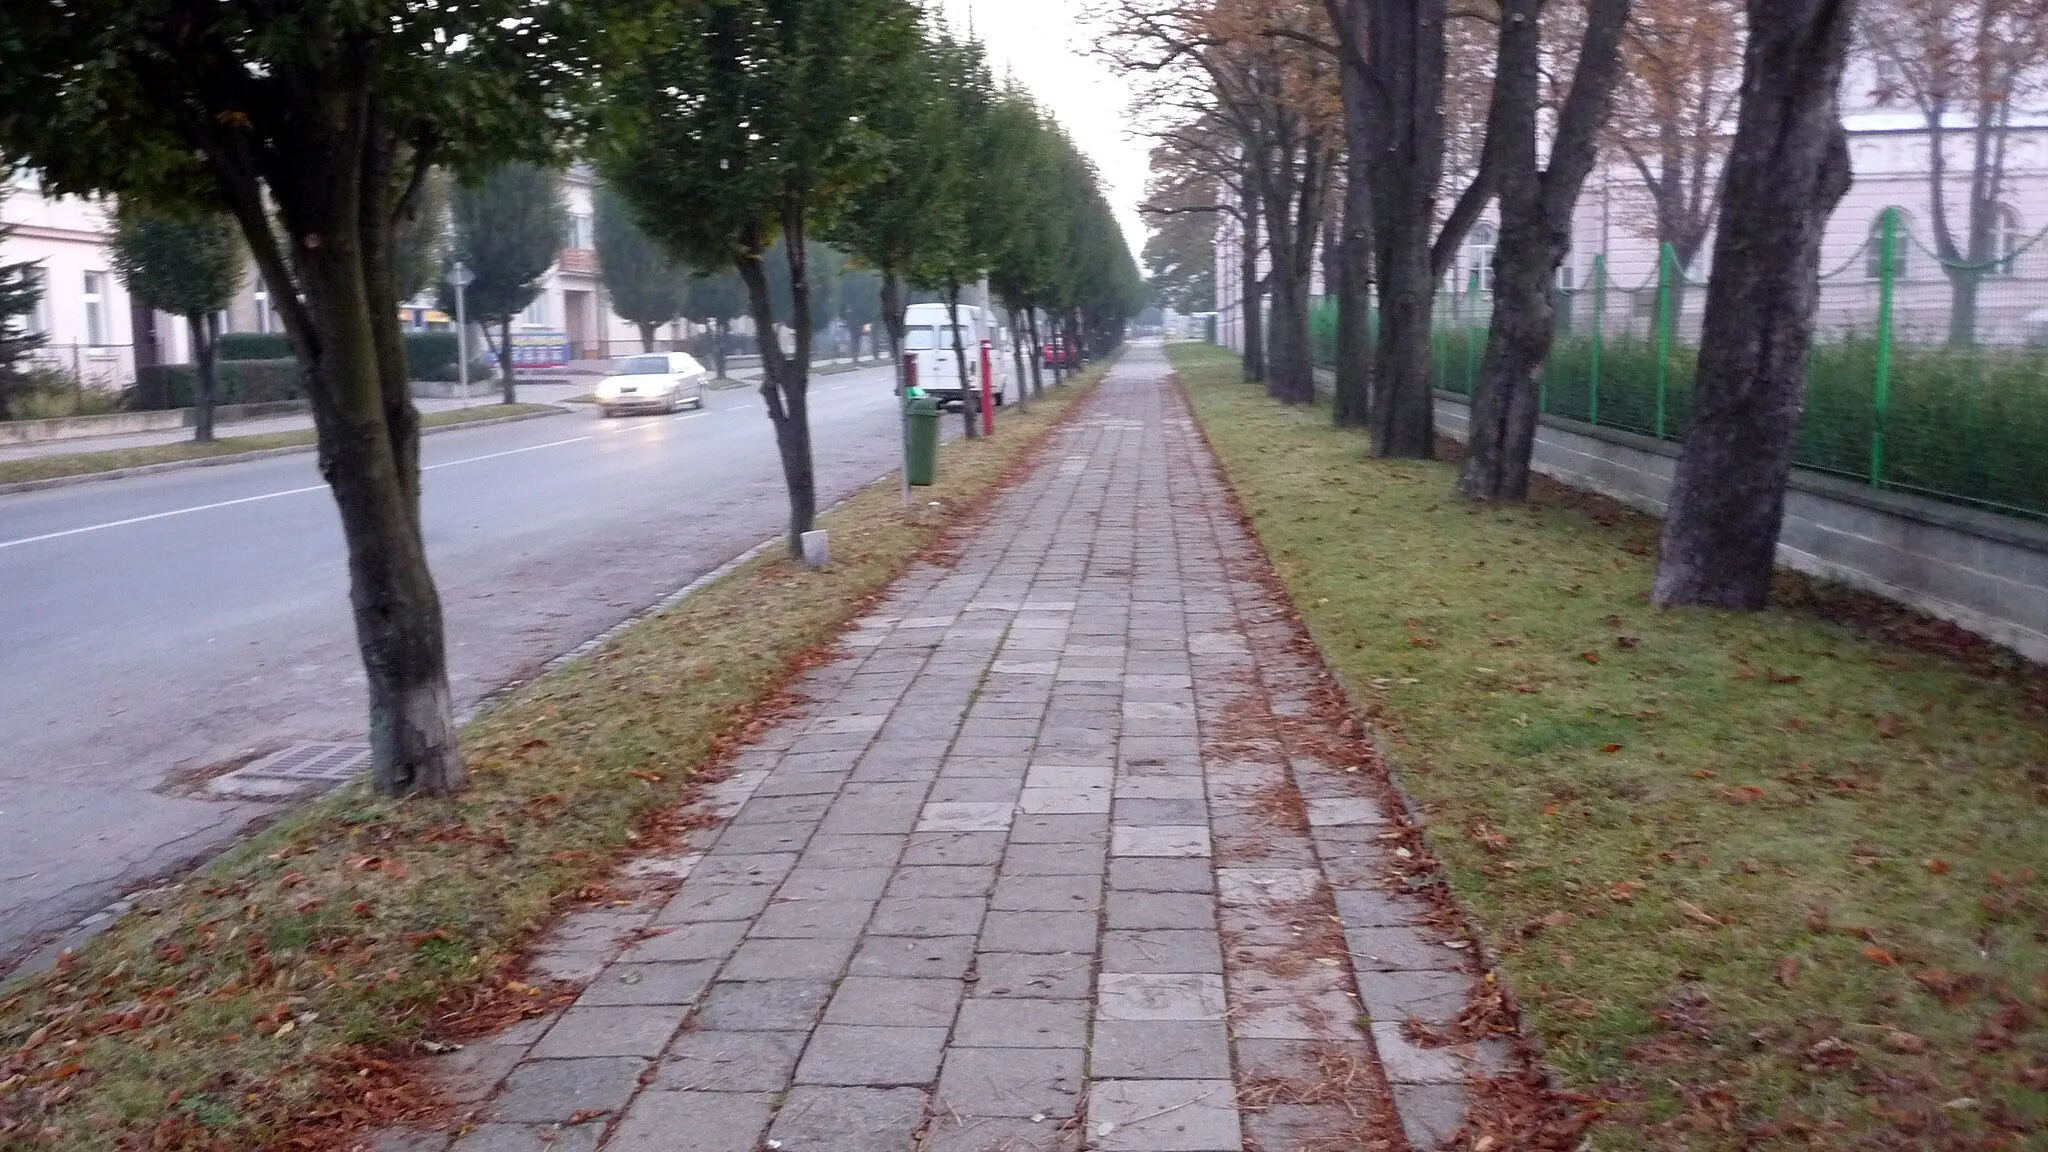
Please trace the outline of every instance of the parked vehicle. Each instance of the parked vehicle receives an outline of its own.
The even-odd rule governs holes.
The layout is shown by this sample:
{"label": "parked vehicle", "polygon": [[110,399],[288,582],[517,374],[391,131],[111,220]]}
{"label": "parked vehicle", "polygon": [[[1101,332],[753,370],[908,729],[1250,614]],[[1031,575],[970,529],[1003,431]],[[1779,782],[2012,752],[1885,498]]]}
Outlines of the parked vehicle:
{"label": "parked vehicle", "polygon": [[960,365],[956,359],[954,333],[946,304],[940,303],[910,304],[905,313],[904,355],[916,360],[916,379],[922,391],[944,404],[963,403],[979,408],[980,400],[980,346],[984,338],[992,342],[991,358],[994,369],[989,387],[996,407],[1004,406],[1007,396],[1006,339],[993,313],[973,305],[958,306],[959,346],[965,353],[967,395],[963,396]]}
{"label": "parked vehicle", "polygon": [[612,373],[598,384],[595,395],[603,415],[608,417],[628,412],[652,412],[671,413],[684,403],[696,410],[703,407],[706,372],[695,358],[685,352],[643,354],[626,357],[616,362]]}
{"label": "parked vehicle", "polygon": [[1074,368],[1078,366],[1075,350],[1067,346],[1063,338],[1055,337],[1045,342],[1041,351],[1041,367],[1046,368]]}

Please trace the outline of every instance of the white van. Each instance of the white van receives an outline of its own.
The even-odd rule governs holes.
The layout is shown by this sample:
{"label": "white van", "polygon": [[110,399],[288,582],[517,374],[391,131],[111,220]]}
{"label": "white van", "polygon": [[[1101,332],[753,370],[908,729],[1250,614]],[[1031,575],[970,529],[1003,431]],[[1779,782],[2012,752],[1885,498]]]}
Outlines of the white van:
{"label": "white van", "polygon": [[[904,356],[916,363],[916,383],[923,392],[945,403],[963,400],[960,369],[955,354],[955,344],[948,307],[943,302],[908,305],[905,312]],[[966,355],[967,404],[978,407],[980,392],[980,344],[985,338],[991,342],[992,379],[988,384],[997,408],[1006,402],[1008,351],[1003,332],[993,312],[962,303],[957,309],[959,345]]]}

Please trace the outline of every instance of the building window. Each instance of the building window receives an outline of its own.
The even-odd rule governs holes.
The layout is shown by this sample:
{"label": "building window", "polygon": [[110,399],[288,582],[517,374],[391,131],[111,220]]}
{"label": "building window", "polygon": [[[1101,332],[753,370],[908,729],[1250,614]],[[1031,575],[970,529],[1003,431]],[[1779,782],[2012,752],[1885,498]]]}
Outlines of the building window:
{"label": "building window", "polygon": [[591,216],[587,214],[570,214],[569,219],[569,240],[567,247],[574,249],[589,249],[594,247],[593,225]]}
{"label": "building window", "polygon": [[2020,223],[2017,212],[2008,205],[1999,205],[1994,208],[1992,221],[1991,254],[1999,262],[1993,274],[2001,276],[2011,276],[2015,273],[2021,237]]}
{"label": "building window", "polygon": [[86,272],[84,276],[84,293],[85,327],[86,341],[90,346],[101,347],[108,344],[108,318],[106,292],[107,274],[103,272]]}
{"label": "building window", "polygon": [[1879,280],[1883,276],[1885,215],[1890,212],[1897,217],[1892,246],[1892,273],[1895,280],[1905,280],[1910,276],[1912,246],[1910,217],[1902,208],[1892,207],[1881,212],[1873,219],[1865,251],[1866,279]]}
{"label": "building window", "polygon": [[1492,287],[1492,262],[1499,235],[1491,224],[1480,223],[1473,226],[1464,243],[1456,270],[1457,281],[1451,287],[1453,292],[1475,291],[1488,293]]}
{"label": "building window", "polygon": [[521,314],[519,320],[523,326],[531,328],[546,328],[549,324],[548,296],[545,292],[535,297]]}
{"label": "building window", "polygon": [[24,271],[28,285],[37,291],[35,305],[24,318],[25,334],[29,336],[47,336],[50,330],[49,315],[49,303],[45,270],[39,266],[31,266]]}

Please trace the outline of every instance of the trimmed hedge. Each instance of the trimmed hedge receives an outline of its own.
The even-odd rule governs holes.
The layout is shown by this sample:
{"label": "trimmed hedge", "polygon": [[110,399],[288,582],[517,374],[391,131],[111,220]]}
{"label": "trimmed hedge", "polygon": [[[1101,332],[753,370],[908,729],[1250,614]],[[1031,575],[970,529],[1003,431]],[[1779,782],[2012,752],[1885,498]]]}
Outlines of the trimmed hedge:
{"label": "trimmed hedge", "polygon": [[239,333],[222,333],[219,338],[218,357],[221,361],[248,361],[284,359],[294,356],[287,337],[280,333]]}
{"label": "trimmed hedge", "polygon": [[407,332],[403,338],[410,379],[425,381],[443,381],[457,379],[459,349],[456,333],[449,331]]}
{"label": "trimmed hedge", "polygon": [[[218,392],[216,404],[257,403],[301,399],[301,371],[295,358],[258,360],[222,360],[217,364]],[[139,369],[131,403],[133,410],[157,410],[190,407],[195,401],[197,367],[191,364],[154,365]]]}

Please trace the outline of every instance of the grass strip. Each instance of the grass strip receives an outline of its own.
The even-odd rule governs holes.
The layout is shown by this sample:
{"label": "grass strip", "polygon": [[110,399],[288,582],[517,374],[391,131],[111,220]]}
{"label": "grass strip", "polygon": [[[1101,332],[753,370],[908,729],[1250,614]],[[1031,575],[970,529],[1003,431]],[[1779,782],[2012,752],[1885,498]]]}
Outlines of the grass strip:
{"label": "grass strip", "polygon": [[[1472,506],[1453,495],[1451,464],[1368,459],[1366,436],[1330,427],[1328,408],[1282,408],[1242,381],[1238,361],[1215,349],[1179,345],[1170,351],[1202,423],[1293,601],[1352,698],[1376,718],[1457,897],[1488,937],[1564,1085],[1606,1101],[1592,1148],[2039,1148],[2048,1128],[2048,856],[2048,673],[1871,599],[1783,574],[1776,609],[1754,614],[1652,608],[1647,601],[1658,525],[1615,505],[1547,484],[1527,505]],[[1947,644],[1890,644],[1878,627]]]}
{"label": "grass strip", "polygon": [[[41,456],[0,462],[0,484],[47,479],[198,459],[229,457],[260,451],[315,444],[316,434],[312,428],[267,434],[223,437],[208,443],[185,441],[100,451]],[[422,428],[434,428],[545,411],[552,406],[531,404],[495,404],[470,408],[421,413]]]}
{"label": "grass strip", "polygon": [[262,1146],[310,1118],[334,1114],[388,1055],[404,1053],[450,1016],[517,985],[519,950],[564,902],[591,892],[623,853],[661,828],[708,763],[767,718],[754,713],[920,554],[943,545],[946,529],[983,503],[1087,390],[1070,386],[998,421],[997,436],[942,446],[938,483],[903,510],[894,477],[863,490],[819,519],[832,536],[833,565],[813,572],[776,553],[753,561],[665,612],[629,627],[601,650],[512,693],[463,733],[473,786],[453,800],[385,802],[356,785],[304,806],[173,889],[152,895],[69,962],[0,992],[0,1148],[189,1150]]}

